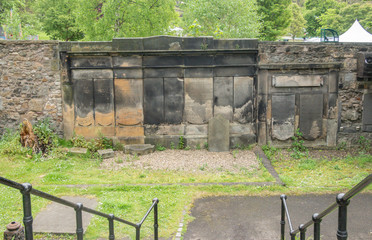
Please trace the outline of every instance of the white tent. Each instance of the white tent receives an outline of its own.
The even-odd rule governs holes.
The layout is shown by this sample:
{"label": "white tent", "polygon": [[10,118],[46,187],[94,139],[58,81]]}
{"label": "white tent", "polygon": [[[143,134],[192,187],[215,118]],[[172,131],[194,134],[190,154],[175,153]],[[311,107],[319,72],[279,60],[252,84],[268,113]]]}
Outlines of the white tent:
{"label": "white tent", "polygon": [[357,20],[356,20],[352,26],[343,34],[339,36],[339,42],[372,42],[372,34],[371,34],[364,29]]}

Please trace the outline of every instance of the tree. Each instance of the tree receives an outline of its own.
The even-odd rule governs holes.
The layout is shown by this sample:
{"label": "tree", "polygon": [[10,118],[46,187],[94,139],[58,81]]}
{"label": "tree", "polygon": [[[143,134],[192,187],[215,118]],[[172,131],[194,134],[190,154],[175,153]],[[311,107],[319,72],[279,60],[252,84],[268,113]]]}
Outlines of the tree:
{"label": "tree", "polygon": [[40,21],[42,30],[52,39],[55,40],[71,41],[78,40],[82,39],[84,37],[83,33],[77,25],[75,17],[74,12],[77,6],[76,0],[36,0],[35,5],[33,6],[36,13]]}
{"label": "tree", "polygon": [[350,5],[346,5],[339,9],[331,9],[327,11],[320,18],[320,23],[323,28],[330,28],[336,30],[340,34],[341,34],[348,30],[357,18],[360,23],[368,32],[372,33],[372,2],[364,2],[362,3],[357,3]]}
{"label": "tree", "polygon": [[260,26],[259,17],[255,0],[231,0],[227,1],[215,0],[187,0],[182,3],[181,8],[183,11],[182,26],[186,35],[197,36],[213,36],[217,38],[253,38],[258,37]]}
{"label": "tree", "polygon": [[258,5],[258,9],[262,16],[261,22],[263,27],[262,27],[260,35],[261,39],[271,41],[275,40],[280,36],[284,35],[286,33],[287,29],[291,22],[291,9],[289,8],[292,0],[257,0]]}
{"label": "tree", "polygon": [[292,3],[291,6],[292,15],[292,19],[291,24],[290,24],[288,33],[291,35],[293,40],[297,37],[302,36],[303,36],[305,31],[305,27],[306,21],[303,16],[300,8],[296,3]]}
{"label": "tree", "polygon": [[84,40],[93,40],[98,41],[111,40],[118,37],[141,37],[164,34],[168,31],[172,21],[174,21],[177,17],[175,10],[175,0],[110,0],[74,0],[78,2],[78,6],[75,13],[77,22],[79,27],[85,33]]}
{"label": "tree", "polygon": [[322,14],[324,14],[327,10],[332,9],[336,9],[338,8],[340,4],[335,0],[306,0],[305,2],[305,6],[306,12],[304,16],[305,19],[307,23],[306,26],[307,35],[310,36],[318,36],[320,33],[321,26],[320,22],[320,18]]}

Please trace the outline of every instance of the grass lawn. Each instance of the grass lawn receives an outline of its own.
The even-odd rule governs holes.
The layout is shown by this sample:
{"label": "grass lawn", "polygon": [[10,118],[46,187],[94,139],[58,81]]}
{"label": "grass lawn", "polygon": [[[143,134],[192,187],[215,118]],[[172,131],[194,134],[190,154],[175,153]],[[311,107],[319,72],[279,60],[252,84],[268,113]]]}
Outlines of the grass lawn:
{"label": "grass lawn", "polygon": [[[107,213],[113,213],[117,216],[132,222],[139,222],[151,204],[154,197],[159,198],[159,236],[166,238],[174,236],[184,210],[189,211],[195,198],[216,195],[250,195],[259,196],[287,194],[297,194],[315,192],[339,192],[347,190],[372,172],[372,155],[363,153],[340,158],[324,159],[305,157],[298,159],[291,157],[287,150],[281,150],[270,148],[265,151],[282,179],[286,183],[286,187],[277,185],[264,187],[239,185],[229,186],[216,185],[200,186],[184,186],[176,183],[240,182],[274,181],[262,166],[248,173],[242,172],[237,174],[191,173],[176,171],[154,170],[138,170],[127,168],[116,170],[105,169],[100,166],[101,160],[88,156],[82,157],[70,156],[60,151],[55,152],[50,159],[31,158],[27,157],[28,152],[21,149],[14,151],[4,150],[4,145],[0,145],[0,176],[19,182],[29,182],[37,189],[60,197],[77,195],[97,198],[99,204],[97,210]],[[19,191],[0,185],[0,226],[5,227],[11,221],[22,222],[22,197]],[[85,235],[85,239],[107,238],[108,232],[108,220],[94,216]],[[115,234],[118,239],[128,236],[134,238],[135,232],[133,228],[116,223]],[[33,217],[49,203],[45,200],[32,196]],[[152,236],[152,213],[142,227],[141,236]],[[67,187],[68,184],[92,184],[86,187]],[[95,184],[114,184],[108,188]],[[44,235],[39,237],[48,239],[56,238]],[[185,215],[186,222],[191,220],[191,216]],[[156,185],[134,185],[139,183]],[[63,239],[75,237],[63,236]],[[171,183],[174,185],[160,185]]]}

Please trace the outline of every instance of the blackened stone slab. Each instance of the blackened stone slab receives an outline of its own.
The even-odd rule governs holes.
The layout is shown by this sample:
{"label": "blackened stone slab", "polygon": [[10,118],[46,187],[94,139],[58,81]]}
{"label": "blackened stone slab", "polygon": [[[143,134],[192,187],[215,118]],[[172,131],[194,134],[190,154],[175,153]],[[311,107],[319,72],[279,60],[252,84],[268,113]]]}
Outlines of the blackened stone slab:
{"label": "blackened stone slab", "polygon": [[272,113],[272,137],[281,140],[286,140],[294,136],[295,125],[295,94],[276,94],[272,96],[272,105],[271,109]]}
{"label": "blackened stone slab", "polygon": [[94,79],[94,95],[95,117],[95,124],[99,126],[109,126],[114,125],[114,92],[113,79]]}
{"label": "blackened stone slab", "polygon": [[223,115],[226,119],[231,120],[232,120],[233,116],[233,77],[215,77],[214,80],[214,85],[213,89],[214,93],[214,115],[216,116],[219,114]]}
{"label": "blackened stone slab", "polygon": [[213,115],[213,78],[185,78],[185,108],[184,112],[186,121],[193,124],[202,124],[207,122]]}
{"label": "blackened stone slab", "polygon": [[144,122],[147,124],[159,124],[164,122],[164,91],[163,93],[164,87],[163,78],[145,78],[144,81]]}
{"label": "blackened stone slab", "polygon": [[363,112],[362,119],[363,127],[363,131],[370,132],[372,132],[372,93],[366,93],[368,94],[364,94],[363,101]]}
{"label": "blackened stone slab", "polygon": [[322,121],[323,111],[323,94],[317,94],[300,94],[300,107],[299,126],[300,130],[303,134],[303,137],[308,140],[314,140],[322,135],[322,125],[323,119]]}
{"label": "blackened stone slab", "polygon": [[185,50],[197,50],[214,49],[214,44],[213,37],[186,37],[182,38],[182,48]]}
{"label": "blackened stone slab", "polygon": [[134,55],[135,56],[114,56],[112,57],[113,61],[113,66],[116,67],[141,67],[142,65],[142,58],[143,57]]}
{"label": "blackened stone slab", "polygon": [[88,70],[72,70],[72,78],[73,80],[86,79],[104,79],[113,78],[113,72],[111,69],[107,69],[97,70],[90,69]]}
{"label": "blackened stone slab", "polygon": [[185,69],[185,78],[212,78],[213,76],[213,68],[189,68]]}
{"label": "blackened stone slab", "polygon": [[164,115],[165,119],[164,119],[166,123],[175,124],[181,123],[183,118],[184,100],[184,79],[182,78],[164,78]]}
{"label": "blackened stone slab", "polygon": [[256,69],[254,66],[250,67],[246,67],[246,66],[244,67],[218,67],[214,69],[214,76],[216,77],[220,77],[239,76],[254,76],[255,74]]}
{"label": "blackened stone slab", "polygon": [[155,37],[151,37],[145,38],[143,40],[144,50],[170,50],[174,44],[178,42],[180,46],[181,44],[182,46],[182,38],[170,36],[153,36]]}
{"label": "blackened stone slab", "polygon": [[115,50],[142,50],[144,49],[143,42],[143,38],[117,38],[112,40],[112,48]]}
{"label": "blackened stone slab", "polygon": [[75,113],[75,123],[80,126],[89,126],[94,124],[94,111],[93,106],[94,108],[93,93],[93,79],[88,79],[86,80],[79,80],[75,81],[74,86],[74,91]]}
{"label": "blackened stone slab", "polygon": [[258,49],[258,40],[256,39],[218,39],[214,40],[214,45],[215,49],[237,49],[235,50],[242,49]]}
{"label": "blackened stone slab", "polygon": [[71,67],[90,68],[111,68],[112,66],[112,61],[111,57],[107,56],[93,57],[95,56],[89,56],[85,57],[72,57],[71,62]]}
{"label": "blackened stone slab", "polygon": [[253,77],[234,77],[234,105],[233,103],[234,111],[234,121],[236,121],[240,123],[245,123],[252,122],[253,120],[253,101],[254,103],[253,94]]}
{"label": "blackened stone slab", "polygon": [[143,73],[142,68],[137,68],[139,69],[114,69],[114,78],[127,79],[136,79],[143,78]]}
{"label": "blackened stone slab", "polygon": [[215,64],[218,65],[232,65],[251,64],[256,64],[256,55],[254,54],[235,54],[229,55],[225,54],[221,55],[219,54],[215,56]]}
{"label": "blackened stone slab", "polygon": [[147,68],[145,69],[144,70],[144,77],[147,78],[156,78],[169,77],[173,77],[182,78],[183,76],[183,69],[181,68]]}
{"label": "blackened stone slab", "polygon": [[115,89],[116,119],[116,125],[134,125],[141,124],[143,121],[143,79],[115,79]]}
{"label": "blackened stone slab", "polygon": [[184,58],[184,62],[185,66],[200,66],[204,65],[204,66],[208,65],[213,65],[214,63],[214,56],[212,55],[199,55],[197,56],[185,56]]}
{"label": "blackened stone slab", "polygon": [[184,61],[183,57],[181,56],[144,56],[143,59],[143,65],[146,66],[168,66],[183,65]]}
{"label": "blackened stone slab", "polygon": [[230,145],[229,134],[230,136],[229,128],[230,130],[229,121],[225,117],[221,115],[217,115],[217,116],[210,119],[208,125],[208,150],[212,152],[220,152],[229,151],[230,149]]}

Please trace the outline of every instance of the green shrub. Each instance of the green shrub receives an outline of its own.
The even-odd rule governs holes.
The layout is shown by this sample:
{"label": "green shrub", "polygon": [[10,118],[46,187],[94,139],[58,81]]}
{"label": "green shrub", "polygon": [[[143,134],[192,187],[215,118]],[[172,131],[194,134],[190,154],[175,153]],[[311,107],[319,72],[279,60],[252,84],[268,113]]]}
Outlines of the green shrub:
{"label": "green shrub", "polygon": [[31,155],[32,153],[32,149],[28,148],[22,146],[20,142],[20,136],[19,131],[13,131],[7,128],[0,140],[0,154],[11,155],[18,155],[16,154],[25,155]]}
{"label": "green shrub", "polygon": [[34,134],[36,135],[38,139],[39,147],[43,154],[44,154],[50,151],[54,148],[58,146],[59,142],[58,140],[58,136],[56,135],[55,130],[51,125],[49,118],[45,118],[45,119],[38,121],[35,125],[34,123],[33,130]]}

